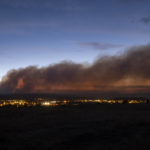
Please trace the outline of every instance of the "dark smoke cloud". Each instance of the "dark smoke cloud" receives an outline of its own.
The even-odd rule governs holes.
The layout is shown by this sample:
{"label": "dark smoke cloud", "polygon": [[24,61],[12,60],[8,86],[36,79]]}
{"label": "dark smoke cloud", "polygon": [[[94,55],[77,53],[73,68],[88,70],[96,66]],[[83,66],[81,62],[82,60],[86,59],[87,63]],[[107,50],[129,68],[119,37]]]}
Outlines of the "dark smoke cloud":
{"label": "dark smoke cloud", "polygon": [[77,64],[72,62],[64,62],[46,67],[40,68],[33,66],[17,70],[12,70],[5,75],[0,85],[0,92],[3,93],[39,93],[37,92],[46,93],[56,92],[85,91],[111,92],[116,91],[122,93],[132,93],[145,92],[149,92],[150,88],[150,45],[145,45],[147,46],[142,46],[130,48],[127,52],[119,56],[108,56],[100,58],[90,65]]}

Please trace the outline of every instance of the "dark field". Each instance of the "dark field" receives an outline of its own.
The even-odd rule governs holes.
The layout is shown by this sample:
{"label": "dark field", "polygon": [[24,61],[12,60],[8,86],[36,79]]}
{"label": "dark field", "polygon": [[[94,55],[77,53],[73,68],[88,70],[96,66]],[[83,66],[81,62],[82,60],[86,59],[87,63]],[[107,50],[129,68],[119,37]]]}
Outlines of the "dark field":
{"label": "dark field", "polygon": [[82,104],[75,106],[69,106],[47,107],[22,107],[18,108],[14,107],[0,107],[0,150],[76,150],[130,150],[128,149],[137,150],[150,150],[150,104],[86,104]]}

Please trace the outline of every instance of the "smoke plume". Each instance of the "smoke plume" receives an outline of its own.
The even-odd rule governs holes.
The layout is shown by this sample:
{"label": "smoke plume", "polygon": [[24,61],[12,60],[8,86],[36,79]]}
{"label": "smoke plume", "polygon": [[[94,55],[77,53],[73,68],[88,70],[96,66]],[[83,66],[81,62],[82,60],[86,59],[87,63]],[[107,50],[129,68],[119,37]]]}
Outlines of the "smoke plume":
{"label": "smoke plume", "polygon": [[150,44],[145,46],[133,47],[128,50],[123,54],[119,56],[108,56],[100,58],[90,65],[78,64],[71,62],[64,62],[57,64],[48,66],[48,67],[39,68],[35,66],[29,66],[29,67],[17,70],[12,70],[7,73],[3,78],[0,84],[0,92],[3,93],[44,93],[72,91],[92,91],[107,92],[111,92],[116,91],[122,93],[132,93],[145,92],[149,92],[150,88]]}

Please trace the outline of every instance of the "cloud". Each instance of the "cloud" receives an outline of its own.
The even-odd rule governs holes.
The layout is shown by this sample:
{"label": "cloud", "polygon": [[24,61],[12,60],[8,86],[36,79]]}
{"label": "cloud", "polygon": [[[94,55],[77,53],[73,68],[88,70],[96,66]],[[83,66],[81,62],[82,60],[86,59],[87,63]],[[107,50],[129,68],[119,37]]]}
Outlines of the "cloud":
{"label": "cloud", "polygon": [[148,17],[144,17],[140,19],[141,22],[147,24],[149,24],[150,22],[150,16],[146,16]]}
{"label": "cloud", "polygon": [[59,92],[82,91],[90,91],[109,92],[107,93],[116,91],[122,93],[136,93],[149,92],[150,88],[150,44],[145,46],[133,47],[123,54],[119,56],[108,56],[100,58],[90,65],[81,64],[77,64],[72,62],[67,62],[67,61],[41,68],[34,66],[29,66],[29,67],[16,70],[11,70],[5,75],[0,83],[0,93],[46,93]]}
{"label": "cloud", "polygon": [[105,44],[96,42],[81,42],[79,43],[78,44],[78,45],[83,46],[91,47],[97,50],[106,50],[114,48],[119,48],[124,46],[120,44],[116,44],[106,43]]}

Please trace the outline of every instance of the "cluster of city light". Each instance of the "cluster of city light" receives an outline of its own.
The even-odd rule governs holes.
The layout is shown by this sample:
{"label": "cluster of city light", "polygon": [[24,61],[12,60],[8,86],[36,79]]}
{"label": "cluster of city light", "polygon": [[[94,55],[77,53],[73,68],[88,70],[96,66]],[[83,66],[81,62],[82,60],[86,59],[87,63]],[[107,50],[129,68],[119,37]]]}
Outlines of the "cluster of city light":
{"label": "cluster of city light", "polygon": [[16,107],[23,106],[35,106],[38,104],[35,102],[30,102],[26,100],[0,100],[0,107],[7,106],[18,106]]}
{"label": "cluster of city light", "polygon": [[119,103],[121,104],[125,101],[121,100],[106,100],[100,99],[94,100],[90,100],[86,99],[88,100],[78,100],[79,103],[107,103],[112,104]]}
{"label": "cluster of city light", "polygon": [[74,100],[48,100],[40,98],[37,100],[32,101],[28,100],[0,100],[0,107],[7,106],[14,106],[18,107],[27,106],[53,106],[70,105],[77,105],[87,103],[92,103],[90,104],[94,103],[101,104],[105,103],[110,104],[121,104],[125,103],[132,104],[145,103],[148,101],[144,100],[112,100],[98,99],[94,100],[90,99],[84,99],[80,100],[82,99]]}
{"label": "cluster of city light", "polygon": [[57,106],[58,105],[57,101],[45,101],[40,103],[42,104],[40,105],[45,106]]}

